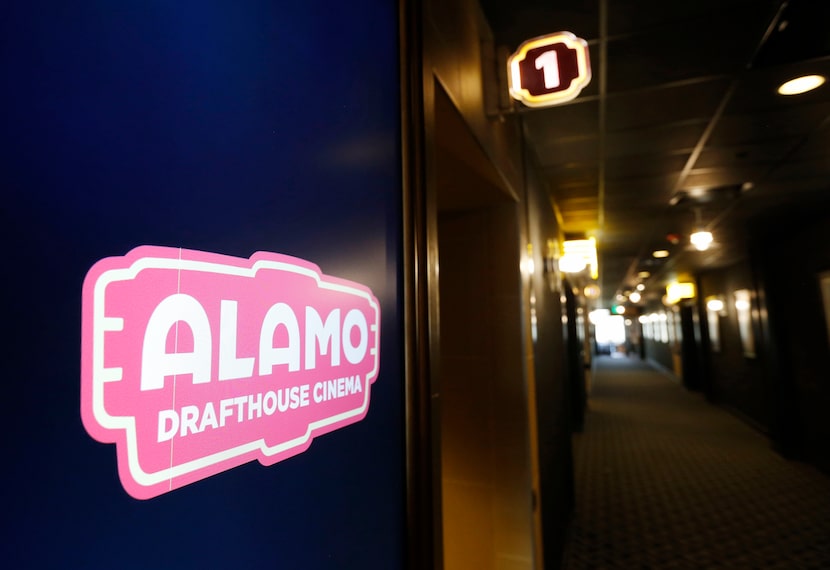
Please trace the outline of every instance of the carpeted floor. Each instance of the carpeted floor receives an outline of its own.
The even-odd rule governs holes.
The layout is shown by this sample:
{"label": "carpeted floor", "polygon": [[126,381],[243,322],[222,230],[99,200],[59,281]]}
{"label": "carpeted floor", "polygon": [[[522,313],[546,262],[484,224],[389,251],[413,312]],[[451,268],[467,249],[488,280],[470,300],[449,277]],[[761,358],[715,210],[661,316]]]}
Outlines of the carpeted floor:
{"label": "carpeted floor", "polygon": [[564,564],[565,569],[830,569],[830,479],[810,466],[781,458],[771,448],[766,438],[728,413],[708,403],[700,395],[686,391],[676,381],[637,359],[602,357],[596,361],[585,432],[575,436],[576,511]]}

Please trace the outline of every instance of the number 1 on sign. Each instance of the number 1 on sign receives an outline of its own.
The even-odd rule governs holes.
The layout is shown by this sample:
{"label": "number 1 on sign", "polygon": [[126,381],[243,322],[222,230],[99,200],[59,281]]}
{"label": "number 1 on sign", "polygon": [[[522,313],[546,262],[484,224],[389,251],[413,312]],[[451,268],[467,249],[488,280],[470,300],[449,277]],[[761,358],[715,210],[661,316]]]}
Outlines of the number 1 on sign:
{"label": "number 1 on sign", "polygon": [[553,89],[560,86],[560,78],[558,62],[558,55],[556,50],[550,50],[537,57],[534,63],[537,70],[541,69],[543,70],[545,86],[546,89]]}

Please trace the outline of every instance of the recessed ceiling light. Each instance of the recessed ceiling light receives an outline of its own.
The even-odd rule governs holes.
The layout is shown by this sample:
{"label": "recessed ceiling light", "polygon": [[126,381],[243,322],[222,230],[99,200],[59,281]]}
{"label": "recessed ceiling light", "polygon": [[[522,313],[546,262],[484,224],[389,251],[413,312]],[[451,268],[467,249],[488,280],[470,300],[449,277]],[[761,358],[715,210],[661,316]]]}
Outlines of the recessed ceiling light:
{"label": "recessed ceiling light", "polygon": [[659,258],[665,258],[669,256],[670,254],[668,250],[657,250],[652,253],[652,257]]}
{"label": "recessed ceiling light", "polygon": [[646,278],[650,277],[650,272],[646,271],[642,271],[637,274],[637,276],[640,278],[646,279]]}
{"label": "recessed ceiling light", "polygon": [[790,80],[784,83],[778,88],[777,92],[782,95],[794,95],[801,94],[819,87],[826,81],[825,77],[820,75],[808,75],[806,76],[798,77]]}

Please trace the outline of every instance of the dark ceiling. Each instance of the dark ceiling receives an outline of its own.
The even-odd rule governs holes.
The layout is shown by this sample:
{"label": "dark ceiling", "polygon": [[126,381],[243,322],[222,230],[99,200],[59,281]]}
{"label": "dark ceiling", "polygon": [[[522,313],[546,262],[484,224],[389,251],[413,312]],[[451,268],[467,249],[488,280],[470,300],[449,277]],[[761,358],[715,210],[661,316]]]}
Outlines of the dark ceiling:
{"label": "dark ceiling", "polygon": [[[516,103],[511,111],[522,116],[529,145],[533,148],[561,212],[566,234],[597,236],[603,306],[612,305],[617,294],[632,290],[641,279],[637,274],[647,270],[652,276],[645,280],[651,298],[662,298],[667,280],[733,263],[745,255],[747,228],[774,219],[785,207],[798,213],[830,208],[830,83],[804,95],[782,96],[775,92],[780,83],[799,75],[818,74],[830,77],[830,0],[697,0],[688,3],[661,0],[483,1],[483,11],[491,26],[496,44],[512,52],[523,40],[557,31],[570,31],[589,42],[593,80],[575,101],[544,109],[528,109]],[[699,252],[688,244],[698,216],[716,240],[707,252]],[[653,259],[651,252],[667,248],[672,254],[664,260]]]}

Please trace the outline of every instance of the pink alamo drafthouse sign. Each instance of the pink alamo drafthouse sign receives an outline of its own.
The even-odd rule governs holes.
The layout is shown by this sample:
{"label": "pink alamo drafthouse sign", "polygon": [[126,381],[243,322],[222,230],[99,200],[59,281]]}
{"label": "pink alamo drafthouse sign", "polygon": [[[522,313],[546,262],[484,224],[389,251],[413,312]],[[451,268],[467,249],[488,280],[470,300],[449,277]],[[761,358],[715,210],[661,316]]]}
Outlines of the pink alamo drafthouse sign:
{"label": "pink alamo drafthouse sign", "polygon": [[82,288],[81,414],[86,431],[98,441],[116,444],[119,475],[125,490],[135,498],[148,499],[256,459],[263,465],[271,465],[306,450],[314,437],[362,420],[368,411],[371,387],[379,370],[380,306],[370,290],[362,285],[322,274],[315,264],[285,255],[259,252],[247,259],[177,248],[140,246],[124,256],[102,259],[89,270]]}

